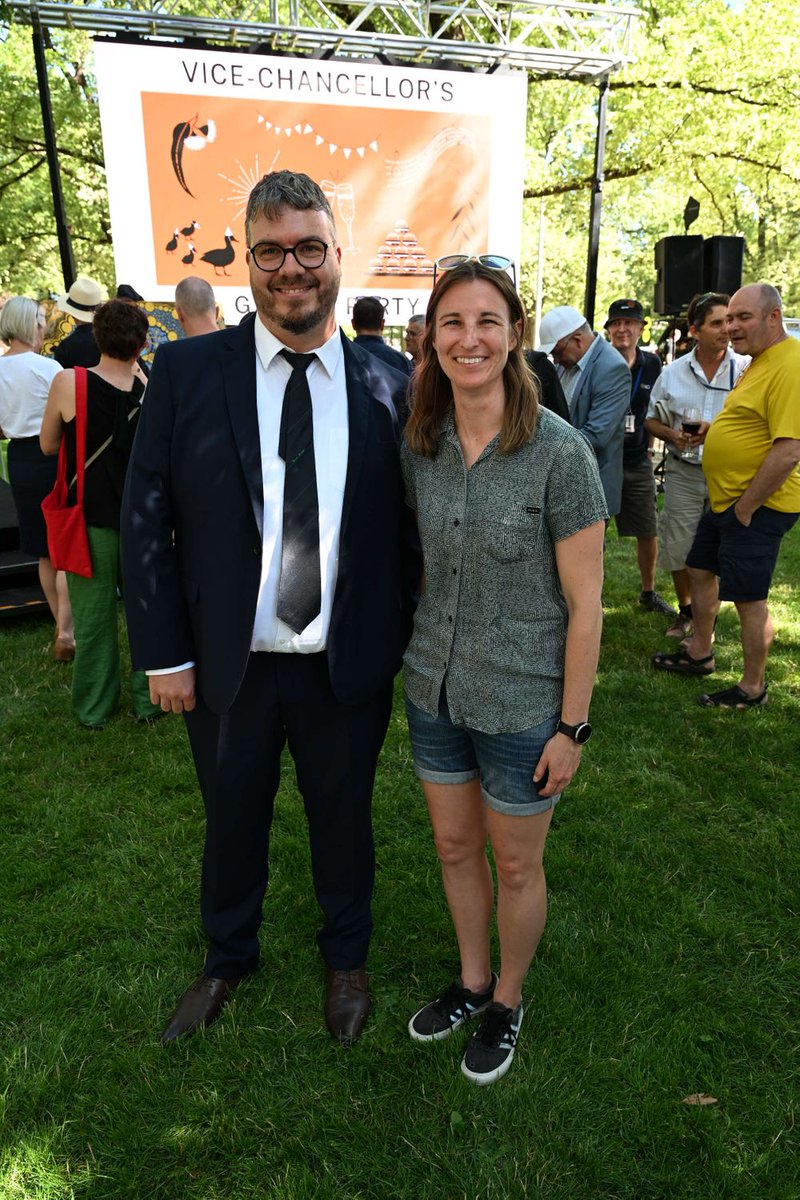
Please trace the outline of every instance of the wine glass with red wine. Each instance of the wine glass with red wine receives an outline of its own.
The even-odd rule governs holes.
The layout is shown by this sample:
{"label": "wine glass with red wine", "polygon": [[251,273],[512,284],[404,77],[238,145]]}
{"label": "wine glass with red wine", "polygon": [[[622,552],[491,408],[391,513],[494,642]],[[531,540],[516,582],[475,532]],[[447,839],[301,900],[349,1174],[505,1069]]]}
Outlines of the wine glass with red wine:
{"label": "wine glass with red wine", "polygon": [[[688,406],[682,414],[682,431],[689,436],[693,437],[699,434],[702,421],[702,415],[698,407]],[[686,449],[680,456],[684,461],[697,463],[700,461],[699,446],[693,446]]]}

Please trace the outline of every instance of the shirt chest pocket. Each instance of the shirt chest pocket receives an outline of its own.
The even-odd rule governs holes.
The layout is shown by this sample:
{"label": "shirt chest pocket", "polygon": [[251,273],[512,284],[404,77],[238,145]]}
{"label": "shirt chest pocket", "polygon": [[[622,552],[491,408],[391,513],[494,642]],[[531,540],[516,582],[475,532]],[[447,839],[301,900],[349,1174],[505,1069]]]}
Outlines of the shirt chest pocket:
{"label": "shirt chest pocket", "polygon": [[520,503],[501,504],[485,502],[476,506],[474,512],[474,531],[478,550],[498,562],[510,562],[525,561],[536,555],[541,536],[543,519],[541,507],[534,504]]}

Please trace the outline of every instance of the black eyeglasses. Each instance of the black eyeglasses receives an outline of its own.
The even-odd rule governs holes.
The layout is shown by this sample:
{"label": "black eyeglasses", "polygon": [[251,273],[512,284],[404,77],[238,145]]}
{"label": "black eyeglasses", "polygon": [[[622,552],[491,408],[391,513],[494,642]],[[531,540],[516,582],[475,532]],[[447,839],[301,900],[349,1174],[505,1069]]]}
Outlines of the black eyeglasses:
{"label": "black eyeglasses", "polygon": [[437,274],[474,261],[491,270],[506,271],[511,268],[513,284],[516,288],[516,273],[513,261],[505,256],[490,253],[478,255],[461,253],[444,256],[436,260],[434,264],[434,276],[433,281],[435,286]]}
{"label": "black eyeglasses", "polygon": [[326,259],[329,244],[317,239],[307,239],[291,247],[284,247],[270,242],[260,242],[248,249],[257,267],[264,272],[274,272],[282,267],[288,255],[292,254],[300,266],[310,269],[321,267]]}

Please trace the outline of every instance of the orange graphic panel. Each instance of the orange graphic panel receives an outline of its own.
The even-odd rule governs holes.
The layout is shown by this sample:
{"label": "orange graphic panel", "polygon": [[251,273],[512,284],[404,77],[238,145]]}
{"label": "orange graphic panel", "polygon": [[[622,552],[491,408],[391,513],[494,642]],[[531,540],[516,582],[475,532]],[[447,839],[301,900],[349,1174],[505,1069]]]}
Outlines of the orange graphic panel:
{"label": "orange graphic panel", "polygon": [[193,271],[212,282],[216,279],[234,288],[248,285],[244,215],[248,193],[262,175],[275,170],[303,171],[321,184],[331,204],[342,249],[343,286],[369,289],[387,285],[389,275],[398,286],[417,287],[429,284],[434,259],[448,253],[485,249],[488,232],[490,118],[481,116],[220,97],[205,97],[147,92],[141,96],[157,284],[170,287]]}

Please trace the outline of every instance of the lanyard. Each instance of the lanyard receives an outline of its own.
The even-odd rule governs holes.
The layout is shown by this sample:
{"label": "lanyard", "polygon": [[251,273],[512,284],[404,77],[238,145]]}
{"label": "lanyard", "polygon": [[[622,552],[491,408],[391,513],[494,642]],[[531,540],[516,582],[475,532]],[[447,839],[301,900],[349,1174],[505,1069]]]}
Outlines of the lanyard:
{"label": "lanyard", "polygon": [[640,383],[644,364],[641,363],[632,385],[631,394],[631,404],[637,393]]}
{"label": "lanyard", "polygon": [[705,390],[716,390],[724,392],[729,392],[733,389],[734,381],[734,362],[732,357],[729,361],[729,384],[727,390],[723,385],[722,387],[708,383],[707,380],[696,372],[691,362],[689,362],[689,368],[694,377],[701,385]]}

